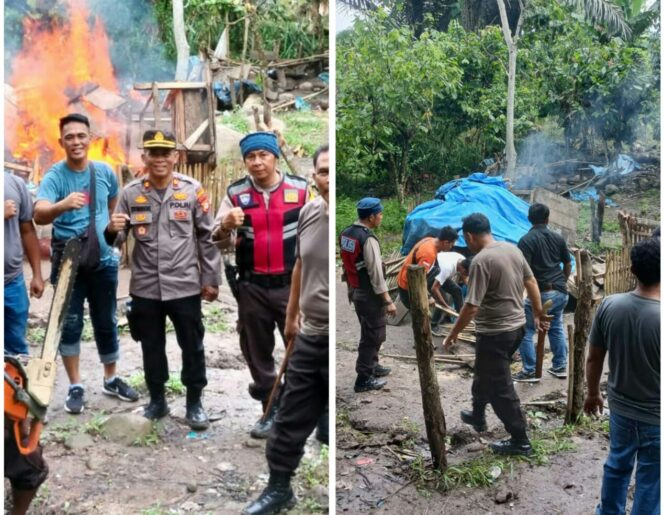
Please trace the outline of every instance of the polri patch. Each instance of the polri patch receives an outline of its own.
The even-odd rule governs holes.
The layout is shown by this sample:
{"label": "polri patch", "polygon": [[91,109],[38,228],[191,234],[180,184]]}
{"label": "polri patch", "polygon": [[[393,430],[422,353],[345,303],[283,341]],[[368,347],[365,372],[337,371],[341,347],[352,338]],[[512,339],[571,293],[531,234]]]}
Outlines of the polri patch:
{"label": "polri patch", "polygon": [[138,236],[143,236],[147,234],[147,227],[142,225],[140,226],[138,226],[136,230]]}
{"label": "polri patch", "polygon": [[173,218],[176,220],[188,220],[188,211],[178,210],[173,212]]}
{"label": "polri patch", "polygon": [[285,190],[284,191],[284,202],[287,203],[297,203],[299,198],[298,194],[298,190],[294,189],[287,189]]}
{"label": "polri patch", "polygon": [[251,193],[243,193],[238,196],[238,201],[240,205],[240,207],[248,207],[252,205],[253,205]]}
{"label": "polri patch", "polygon": [[341,246],[342,250],[343,250],[350,253],[354,253],[356,248],[357,240],[350,238],[346,236],[342,236],[341,239]]}

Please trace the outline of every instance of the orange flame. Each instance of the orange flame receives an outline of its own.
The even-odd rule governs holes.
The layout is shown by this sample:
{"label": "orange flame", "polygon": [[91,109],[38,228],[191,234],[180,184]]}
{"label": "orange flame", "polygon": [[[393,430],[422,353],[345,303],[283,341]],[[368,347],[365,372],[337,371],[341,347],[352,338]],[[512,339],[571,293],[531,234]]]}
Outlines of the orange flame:
{"label": "orange flame", "polygon": [[91,120],[94,140],[90,147],[89,158],[106,161],[113,166],[125,162],[125,153],[121,142],[126,129],[125,122],[110,119],[105,112],[83,98],[92,83],[114,93],[119,92],[109,53],[109,41],[102,22],[91,15],[84,0],[66,0],[70,20],[64,23],[46,22],[26,17],[23,22],[24,28],[23,48],[12,63],[13,72],[9,81],[14,90],[16,104],[14,109],[6,109],[5,124],[5,144],[15,158],[31,162],[38,160],[48,166],[56,161],[64,158],[65,154],[58,142],[59,132],[58,119],[70,113],[83,111]]}

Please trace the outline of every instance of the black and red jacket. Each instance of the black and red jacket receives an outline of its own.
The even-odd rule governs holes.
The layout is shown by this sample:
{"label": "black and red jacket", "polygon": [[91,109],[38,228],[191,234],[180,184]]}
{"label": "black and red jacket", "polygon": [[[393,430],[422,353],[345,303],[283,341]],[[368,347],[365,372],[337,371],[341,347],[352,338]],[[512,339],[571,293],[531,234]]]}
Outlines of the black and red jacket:
{"label": "black and red jacket", "polygon": [[374,292],[364,259],[363,249],[366,242],[369,238],[377,239],[373,232],[366,227],[354,224],[348,227],[341,232],[339,239],[340,251],[347,282],[353,288],[358,288]]}
{"label": "black and red jacket", "polygon": [[300,210],[305,203],[308,191],[306,179],[284,173],[281,182],[277,188],[269,194],[269,207],[265,203],[263,193],[256,188],[249,177],[238,180],[228,187],[227,194],[233,206],[242,208],[245,215],[244,224],[239,228],[236,240],[236,263],[241,274],[248,272],[270,275],[278,275],[291,273],[295,263],[295,249],[298,218]]}

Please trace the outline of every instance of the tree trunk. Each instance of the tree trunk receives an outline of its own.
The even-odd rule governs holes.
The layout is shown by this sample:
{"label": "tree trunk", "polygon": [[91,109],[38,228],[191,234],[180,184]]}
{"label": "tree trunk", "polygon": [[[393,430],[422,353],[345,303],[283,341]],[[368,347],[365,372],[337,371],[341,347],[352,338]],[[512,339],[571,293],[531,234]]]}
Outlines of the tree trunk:
{"label": "tree trunk", "polygon": [[579,295],[575,312],[574,329],[573,370],[570,370],[570,379],[572,383],[572,404],[567,408],[566,423],[576,423],[583,411],[586,343],[592,319],[592,265],[589,253],[585,249],[580,251],[580,259],[577,265],[581,273],[581,280],[579,286]]}
{"label": "tree trunk", "polygon": [[410,265],[407,270],[409,294],[411,305],[411,313],[422,399],[422,405],[427,435],[432,457],[433,466],[443,474],[447,468],[445,448],[446,427],[443,409],[440,400],[440,392],[437,380],[434,356],[434,348],[432,342],[431,324],[425,273],[424,268],[419,265]]}
{"label": "tree trunk", "polygon": [[508,79],[507,100],[505,148],[506,158],[507,164],[505,172],[505,176],[509,178],[514,177],[517,157],[514,142],[514,117],[515,95],[516,65],[519,33],[522,19],[522,8],[514,35],[512,35],[506,10],[504,0],[496,0],[500,14],[501,24],[504,37],[508,50]]}
{"label": "tree trunk", "polygon": [[185,28],[183,0],[173,0],[173,26],[174,36],[177,53],[177,63],[175,76],[175,80],[180,81],[185,81],[187,77],[187,71],[190,48],[187,40]]}

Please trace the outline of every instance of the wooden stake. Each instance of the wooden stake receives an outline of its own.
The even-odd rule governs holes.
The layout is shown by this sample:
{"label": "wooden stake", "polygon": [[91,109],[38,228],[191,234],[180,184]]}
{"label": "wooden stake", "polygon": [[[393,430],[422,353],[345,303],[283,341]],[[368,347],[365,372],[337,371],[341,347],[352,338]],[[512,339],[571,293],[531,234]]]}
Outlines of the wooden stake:
{"label": "wooden stake", "polygon": [[576,423],[583,410],[584,392],[585,358],[586,343],[591,323],[592,307],[592,265],[589,253],[585,249],[580,252],[582,277],[574,320],[574,354],[573,359],[574,369],[569,371],[573,379],[573,395],[567,423]]}
{"label": "wooden stake", "polygon": [[572,372],[574,369],[574,356],[575,352],[574,347],[574,341],[573,324],[567,326],[569,347],[568,356],[568,366],[569,370],[568,379],[568,391],[567,395],[566,418],[565,416],[566,423],[570,423],[574,392],[574,376]]}
{"label": "wooden stake", "polygon": [[445,447],[446,427],[443,409],[440,400],[439,386],[437,380],[433,350],[427,289],[425,272],[422,266],[410,265],[407,272],[408,278],[409,294],[411,302],[411,312],[422,399],[422,404],[427,435],[434,467],[442,473],[446,472],[447,466]]}
{"label": "wooden stake", "polygon": [[[544,347],[545,339],[547,332],[546,330],[540,330],[537,335],[536,356],[536,364],[535,377],[539,379],[542,377],[542,373],[544,353]],[[543,311],[544,311],[546,320],[550,322],[553,317],[547,315],[552,306],[552,300],[548,299],[543,306]]]}

